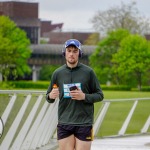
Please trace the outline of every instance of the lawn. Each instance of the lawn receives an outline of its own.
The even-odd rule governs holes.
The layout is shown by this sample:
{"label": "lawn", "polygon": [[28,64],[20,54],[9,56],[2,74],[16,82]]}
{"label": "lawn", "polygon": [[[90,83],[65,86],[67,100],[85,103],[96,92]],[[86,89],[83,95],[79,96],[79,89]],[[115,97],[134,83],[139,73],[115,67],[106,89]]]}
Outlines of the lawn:
{"label": "lawn", "polygon": [[[109,106],[109,107],[103,122],[100,128],[97,136],[100,137],[106,136],[117,135],[127,116],[134,103],[135,102],[130,100],[128,101],[112,102]],[[126,131],[126,134],[133,134],[140,133],[140,131],[144,125],[150,114],[150,99],[148,100],[143,100],[139,101]],[[150,98],[150,92],[137,92],[119,91],[104,91],[105,100],[106,99],[110,100],[112,101],[116,99],[120,99],[137,98]],[[95,103],[95,114],[96,116],[103,103]],[[150,129],[147,131],[150,132]]]}
{"label": "lawn", "polygon": [[[97,137],[103,137],[108,136],[117,135],[131,108],[132,108],[134,101],[121,101],[119,102],[112,102],[109,107],[103,122],[101,126],[97,135]],[[150,100],[141,100],[143,101],[139,101],[136,108],[131,120],[127,129],[126,134],[133,134],[140,133],[140,131],[147,119],[150,114]],[[106,99],[113,101],[115,99],[139,98],[150,98],[150,92],[141,92],[121,91],[104,91],[104,96],[106,101]],[[6,134],[16,115],[20,108],[24,100],[24,95],[19,95],[16,101],[13,109],[10,115],[6,124],[5,129],[4,135]],[[0,94],[0,116],[2,116],[3,112],[5,109],[9,101],[9,95],[5,94]],[[22,120],[21,124],[18,129],[20,129],[31,110],[36,100],[36,96],[34,96],[30,103],[28,109],[27,107],[26,113]],[[95,118],[100,110],[103,103],[104,102],[99,102],[101,103],[95,103]],[[45,100],[45,98],[43,98],[43,102],[41,104],[41,108]],[[150,132],[150,129],[147,131]],[[0,142],[1,143],[2,139]]]}

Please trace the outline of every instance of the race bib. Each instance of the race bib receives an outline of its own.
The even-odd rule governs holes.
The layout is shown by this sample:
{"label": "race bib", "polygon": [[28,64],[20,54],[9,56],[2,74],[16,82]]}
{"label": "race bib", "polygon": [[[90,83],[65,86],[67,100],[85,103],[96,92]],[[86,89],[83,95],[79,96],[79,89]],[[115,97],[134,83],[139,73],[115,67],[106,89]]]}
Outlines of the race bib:
{"label": "race bib", "polygon": [[63,84],[64,96],[64,98],[71,98],[70,93],[71,90],[75,90],[77,86],[80,90],[81,88],[81,83],[72,83],[70,84]]}

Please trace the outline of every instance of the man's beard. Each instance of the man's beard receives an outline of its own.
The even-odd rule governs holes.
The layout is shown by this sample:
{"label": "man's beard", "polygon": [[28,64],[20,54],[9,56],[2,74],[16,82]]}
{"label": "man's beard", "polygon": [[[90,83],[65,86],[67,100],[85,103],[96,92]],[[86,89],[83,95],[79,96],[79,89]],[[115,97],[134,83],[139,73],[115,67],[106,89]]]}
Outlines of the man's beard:
{"label": "man's beard", "polygon": [[77,64],[78,62],[78,60],[73,59],[75,60],[69,60],[68,58],[67,63],[73,66]]}
{"label": "man's beard", "polygon": [[77,63],[77,61],[66,61],[70,64],[72,64],[72,65]]}
{"label": "man's beard", "polygon": [[75,64],[79,61],[73,58],[71,58],[67,60],[68,63],[73,65],[74,64]]}

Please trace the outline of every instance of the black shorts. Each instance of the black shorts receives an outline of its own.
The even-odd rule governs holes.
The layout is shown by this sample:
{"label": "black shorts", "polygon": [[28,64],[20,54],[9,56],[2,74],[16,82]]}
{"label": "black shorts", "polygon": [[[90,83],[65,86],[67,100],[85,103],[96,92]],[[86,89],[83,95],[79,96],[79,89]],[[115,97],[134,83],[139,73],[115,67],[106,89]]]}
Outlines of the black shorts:
{"label": "black shorts", "polygon": [[68,125],[64,125],[58,124],[57,127],[57,139],[60,140],[64,138],[69,137],[71,135],[73,135],[80,140],[85,141],[93,141],[93,127],[91,126],[78,126]]}

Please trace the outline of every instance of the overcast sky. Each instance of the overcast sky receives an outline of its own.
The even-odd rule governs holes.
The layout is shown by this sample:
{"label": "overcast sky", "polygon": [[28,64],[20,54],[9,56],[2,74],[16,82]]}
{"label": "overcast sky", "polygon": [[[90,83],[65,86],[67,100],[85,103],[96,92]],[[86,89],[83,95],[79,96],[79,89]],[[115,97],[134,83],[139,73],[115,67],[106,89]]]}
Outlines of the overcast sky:
{"label": "overcast sky", "polygon": [[[129,2],[132,2],[133,0],[37,0],[39,3],[39,18],[43,19],[44,20],[51,20],[53,24],[58,23],[64,23],[63,28],[65,30],[76,30],[74,31],[80,30],[87,31],[92,29],[92,25],[90,22],[90,20],[95,14],[98,10],[108,10],[110,7],[115,6],[120,6],[121,4],[121,2],[129,4]],[[150,0],[135,0],[136,1],[136,5],[141,15],[144,15],[150,17]]]}
{"label": "overcast sky", "polygon": [[[90,19],[94,16],[97,11],[99,10],[103,11],[104,10],[108,10],[110,7],[115,6],[120,6],[121,4],[121,2],[129,4],[129,2],[136,1],[137,4],[136,5],[141,14],[146,16],[150,17],[150,0],[31,0],[31,1],[35,2],[34,1],[39,3],[39,18],[45,20],[51,20],[53,24],[58,23],[64,23],[63,28],[65,30],[82,30],[84,31],[92,29],[92,24],[90,23]],[[26,0],[26,1],[30,1],[30,0]]]}

